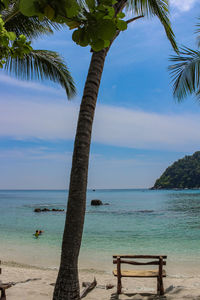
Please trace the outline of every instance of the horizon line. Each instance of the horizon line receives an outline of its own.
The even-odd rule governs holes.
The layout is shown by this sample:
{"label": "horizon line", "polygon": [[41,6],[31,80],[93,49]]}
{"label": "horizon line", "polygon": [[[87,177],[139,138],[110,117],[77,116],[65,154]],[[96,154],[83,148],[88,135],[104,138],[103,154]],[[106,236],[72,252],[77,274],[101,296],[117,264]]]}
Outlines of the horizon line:
{"label": "horizon line", "polygon": [[[0,187],[0,191],[67,191],[70,189],[47,189],[49,188],[41,189],[33,189],[29,188],[21,189],[1,189]],[[87,191],[89,190],[93,191],[100,190],[131,190],[146,189],[150,189],[147,187],[142,187],[144,188],[140,187],[141,188],[137,187],[139,188],[88,188]]]}

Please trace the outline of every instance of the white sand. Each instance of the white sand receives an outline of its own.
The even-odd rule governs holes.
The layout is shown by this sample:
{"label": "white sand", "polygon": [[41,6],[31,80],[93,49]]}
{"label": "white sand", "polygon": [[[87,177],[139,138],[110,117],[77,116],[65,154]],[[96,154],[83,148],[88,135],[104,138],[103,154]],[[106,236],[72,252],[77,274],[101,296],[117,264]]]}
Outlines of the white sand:
{"label": "white sand", "polygon": [[[164,285],[166,292],[165,296],[160,298],[156,296],[156,279],[152,278],[146,279],[122,278],[123,288],[123,293],[119,297],[116,295],[116,279],[111,272],[105,272],[92,269],[88,270],[80,270],[80,284],[84,281],[92,281],[95,275],[97,282],[97,287],[87,295],[85,299],[92,300],[112,300],[121,299],[125,300],[142,299],[189,299],[200,300],[200,274],[191,274],[187,276],[187,274],[177,275],[169,274],[167,278],[164,281]],[[43,300],[52,299],[53,288],[50,284],[55,282],[57,274],[57,270],[40,269],[38,268],[25,266],[21,267],[11,263],[9,264],[2,264],[2,274],[0,275],[0,279],[4,282],[11,282],[26,281],[28,278],[33,280],[25,283],[19,283],[7,290],[7,300]],[[114,284],[115,287],[109,290],[104,289],[106,284]]]}

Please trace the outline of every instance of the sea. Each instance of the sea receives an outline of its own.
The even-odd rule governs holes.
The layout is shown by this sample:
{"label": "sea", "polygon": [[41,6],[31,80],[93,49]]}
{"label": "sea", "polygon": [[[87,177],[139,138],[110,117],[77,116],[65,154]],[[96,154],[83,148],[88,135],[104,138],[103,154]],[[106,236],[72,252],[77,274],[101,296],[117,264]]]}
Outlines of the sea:
{"label": "sea", "polygon": [[[88,190],[85,222],[80,257],[80,269],[112,269],[112,254],[150,254],[167,255],[170,264],[181,270],[181,266],[188,266],[188,270],[192,268],[199,274],[200,260],[200,190],[163,190],[131,189],[105,190]],[[0,259],[5,262],[49,268],[58,268],[60,257],[67,202],[68,191],[64,190],[0,190]],[[53,208],[64,209],[65,212],[51,212],[35,213],[34,208]],[[110,205],[94,206],[89,205],[92,199],[100,199],[103,203],[107,203]],[[36,229],[45,231],[37,240],[34,235]]]}

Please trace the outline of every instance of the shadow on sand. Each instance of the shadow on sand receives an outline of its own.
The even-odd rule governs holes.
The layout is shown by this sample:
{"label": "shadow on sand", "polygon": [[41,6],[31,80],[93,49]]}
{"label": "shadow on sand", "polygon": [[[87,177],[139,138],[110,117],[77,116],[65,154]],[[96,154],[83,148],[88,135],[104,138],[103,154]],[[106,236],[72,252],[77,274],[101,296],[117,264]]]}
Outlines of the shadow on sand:
{"label": "shadow on sand", "polygon": [[165,291],[165,293],[169,293],[168,295],[166,294],[164,296],[160,296],[156,294],[148,293],[123,293],[119,295],[117,293],[113,293],[110,298],[110,300],[166,300],[175,299],[178,295],[183,289],[183,287],[181,286],[173,287],[175,286],[171,285]]}
{"label": "shadow on sand", "polygon": [[143,300],[141,299],[150,300],[155,300],[153,299],[161,300],[165,300],[168,298],[165,296],[160,296],[156,294],[146,293],[124,293],[120,295],[116,294],[118,293],[113,293],[111,296],[110,300],[122,300],[120,299],[127,300]]}

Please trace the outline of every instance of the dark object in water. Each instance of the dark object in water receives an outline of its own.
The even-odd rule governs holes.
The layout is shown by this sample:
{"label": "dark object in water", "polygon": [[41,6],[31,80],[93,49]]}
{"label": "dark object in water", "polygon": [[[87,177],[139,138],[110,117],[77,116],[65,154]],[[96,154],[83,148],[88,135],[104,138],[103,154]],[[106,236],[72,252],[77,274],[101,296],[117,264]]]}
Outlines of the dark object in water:
{"label": "dark object in water", "polygon": [[107,205],[105,206],[111,205],[109,203],[105,203],[102,205]]}
{"label": "dark object in water", "polygon": [[94,206],[98,206],[103,205],[102,201],[98,199],[95,199],[91,200],[91,205]]}
{"label": "dark object in water", "polygon": [[50,211],[57,212],[62,212],[65,210],[63,209],[58,209],[52,208],[54,209],[42,208],[44,209],[39,208],[35,208],[34,211],[34,212],[38,213],[43,212],[52,212]]}

